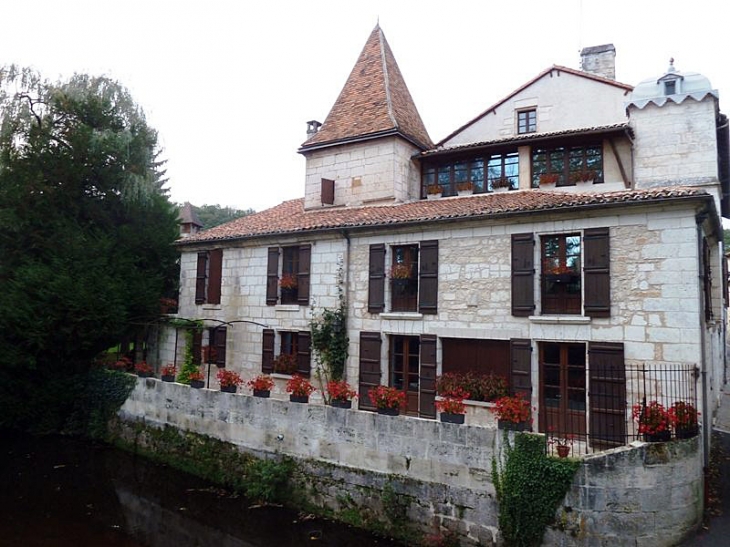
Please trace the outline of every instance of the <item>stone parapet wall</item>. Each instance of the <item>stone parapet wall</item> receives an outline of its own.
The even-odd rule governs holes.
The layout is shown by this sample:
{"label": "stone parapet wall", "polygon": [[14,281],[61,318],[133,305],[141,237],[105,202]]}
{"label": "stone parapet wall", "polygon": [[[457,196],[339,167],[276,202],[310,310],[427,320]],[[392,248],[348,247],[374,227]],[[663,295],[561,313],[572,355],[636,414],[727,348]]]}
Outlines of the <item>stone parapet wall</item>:
{"label": "stone parapet wall", "polygon": [[[373,512],[388,519],[387,496],[396,496],[409,524],[425,534],[441,526],[458,532],[467,546],[499,544],[497,503],[491,477],[492,457],[496,448],[499,454],[502,436],[494,427],[462,426],[403,416],[390,417],[362,411],[229,394],[150,379],[140,379],[118,415],[126,424],[142,421],[153,427],[169,426],[229,442],[252,454],[283,454],[297,459],[312,502],[337,514],[350,510]],[[641,443],[585,457],[570,490],[557,512],[556,524],[547,531],[542,545],[649,545],[658,547],[673,545],[697,526],[702,515],[702,461],[698,438],[685,441],[653,444]]]}

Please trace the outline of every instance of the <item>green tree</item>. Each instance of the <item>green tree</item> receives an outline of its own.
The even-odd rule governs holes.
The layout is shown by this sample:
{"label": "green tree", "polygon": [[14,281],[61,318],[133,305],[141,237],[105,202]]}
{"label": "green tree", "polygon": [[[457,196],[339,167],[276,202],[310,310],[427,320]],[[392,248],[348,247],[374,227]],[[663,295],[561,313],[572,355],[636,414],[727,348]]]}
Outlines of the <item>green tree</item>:
{"label": "green tree", "polygon": [[64,82],[50,83],[31,70],[12,66],[0,68],[0,307],[0,424],[23,424],[29,419],[27,402],[38,387],[87,371],[97,354],[128,336],[159,313],[159,297],[175,291],[177,254],[171,244],[177,237],[177,209],[168,201],[155,131],[147,125],[143,114],[124,87],[109,78],[76,75]]}
{"label": "green tree", "polygon": [[215,205],[192,206],[203,225],[203,229],[208,229],[228,222],[253,213],[254,209],[247,209],[243,210],[230,207],[223,207],[217,204]]}

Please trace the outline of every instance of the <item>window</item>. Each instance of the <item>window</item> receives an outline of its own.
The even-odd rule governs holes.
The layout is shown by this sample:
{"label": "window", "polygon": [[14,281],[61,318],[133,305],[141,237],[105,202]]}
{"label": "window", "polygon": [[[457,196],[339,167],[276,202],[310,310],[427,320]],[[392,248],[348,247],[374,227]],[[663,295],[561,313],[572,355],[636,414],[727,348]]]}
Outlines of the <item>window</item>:
{"label": "window", "polygon": [[573,314],[581,314],[581,240],[580,235],[574,234],[570,235],[560,235],[542,236],[541,278],[542,313]]}
{"label": "window", "polygon": [[199,305],[204,303],[213,304],[220,304],[222,272],[222,249],[214,249],[214,250],[199,252],[197,256],[196,284],[195,303]]}
{"label": "window", "polygon": [[[309,332],[303,332],[283,331],[279,333],[279,353],[275,357],[275,350],[277,339],[275,331],[271,329],[264,329],[262,337],[262,372],[266,374],[274,373],[289,374],[296,373],[309,378],[311,369],[311,336]],[[293,356],[287,358],[281,356]]]}
{"label": "window", "polygon": [[665,95],[672,95],[676,93],[676,80],[670,80],[664,82],[664,87]]}
{"label": "window", "polygon": [[368,300],[368,312],[376,314],[385,311],[387,278],[390,292],[390,311],[417,311],[424,314],[436,314],[438,297],[438,240],[429,240],[418,244],[393,246],[389,250],[389,265],[386,270],[386,246],[382,244],[370,245]]}
{"label": "window", "polygon": [[569,434],[584,438],[586,433],[586,344],[546,343],[539,343],[540,373],[540,402],[541,408],[539,430],[543,432],[553,432],[556,436],[563,437]]}
{"label": "window", "polygon": [[406,393],[406,411],[410,414],[418,414],[419,385],[420,341],[418,336],[391,336],[389,382],[391,386]]}
{"label": "window", "polygon": [[522,111],[518,112],[518,134],[530,133],[536,131],[536,112],[535,108],[530,110]]}
{"label": "window", "polygon": [[[608,228],[585,229],[582,234],[542,235],[539,253],[540,261],[540,291],[543,314],[580,314],[582,308],[584,315],[592,317],[609,317],[611,309],[610,290],[610,232]],[[512,234],[512,315],[525,317],[533,314],[535,309],[534,280],[535,273],[534,258],[535,234]]]}
{"label": "window", "polygon": [[[274,247],[268,248],[266,305],[274,305],[278,303],[287,304],[309,305],[311,246],[307,245],[291,246],[282,248]],[[281,270],[280,272],[279,258],[281,254]]]}
{"label": "window", "polygon": [[594,181],[592,182],[603,182],[602,153],[602,148],[599,144],[590,146],[584,146],[545,148],[532,148],[532,184],[533,188],[539,187],[541,182],[556,182],[558,186],[570,186],[580,182]]}
{"label": "window", "polygon": [[208,334],[209,346],[204,349],[204,362],[214,364],[222,368],[226,366],[226,351],[227,331],[226,327],[218,326],[209,329]]}
{"label": "window", "polygon": [[474,193],[482,193],[492,191],[496,183],[504,182],[514,189],[518,188],[519,170],[518,154],[516,150],[512,150],[478,157],[453,160],[436,165],[424,165],[422,172],[422,198],[426,196],[428,187],[435,184],[440,185],[442,196],[450,196],[457,195],[458,191],[466,186],[470,186]]}

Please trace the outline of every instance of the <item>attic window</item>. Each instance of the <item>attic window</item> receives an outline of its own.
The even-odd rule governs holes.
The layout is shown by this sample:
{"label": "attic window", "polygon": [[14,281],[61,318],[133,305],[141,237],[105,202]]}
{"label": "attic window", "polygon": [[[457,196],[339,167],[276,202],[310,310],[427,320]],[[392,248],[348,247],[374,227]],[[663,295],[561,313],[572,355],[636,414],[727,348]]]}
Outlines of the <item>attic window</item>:
{"label": "attic window", "polygon": [[335,198],[335,182],[334,180],[322,178],[321,181],[321,201],[323,205],[333,205]]}
{"label": "attic window", "polygon": [[522,134],[536,132],[536,109],[527,110],[518,112],[518,134]]}
{"label": "attic window", "polygon": [[676,80],[669,80],[664,82],[664,87],[665,95],[672,95],[676,93]]}

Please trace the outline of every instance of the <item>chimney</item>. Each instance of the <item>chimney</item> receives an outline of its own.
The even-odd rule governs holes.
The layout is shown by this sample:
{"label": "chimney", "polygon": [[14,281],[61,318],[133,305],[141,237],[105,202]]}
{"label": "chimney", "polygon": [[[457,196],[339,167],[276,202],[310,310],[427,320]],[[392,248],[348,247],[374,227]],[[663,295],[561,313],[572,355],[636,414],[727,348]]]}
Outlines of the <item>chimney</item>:
{"label": "chimney", "polygon": [[307,122],[307,138],[311,138],[313,136],[318,132],[322,124],[316,120],[312,120]]}
{"label": "chimney", "polygon": [[616,52],[613,44],[605,44],[603,45],[595,46],[583,48],[580,53],[581,57],[580,69],[585,72],[591,73],[609,79],[615,80],[615,58]]}

